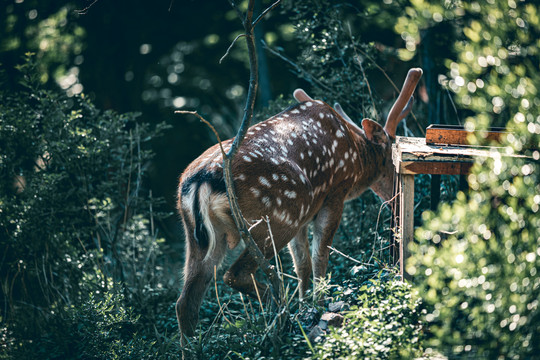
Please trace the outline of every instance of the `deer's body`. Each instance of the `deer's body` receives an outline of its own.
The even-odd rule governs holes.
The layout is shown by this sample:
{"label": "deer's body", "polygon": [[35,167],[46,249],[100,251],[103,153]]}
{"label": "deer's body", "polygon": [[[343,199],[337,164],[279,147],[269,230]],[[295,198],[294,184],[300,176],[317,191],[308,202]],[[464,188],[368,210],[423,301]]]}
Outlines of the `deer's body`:
{"label": "deer's body", "polygon": [[[358,196],[371,186],[383,199],[388,200],[392,193],[391,139],[381,125],[367,119],[362,122],[363,129],[325,103],[310,99],[306,94],[306,100],[265,121],[250,127],[232,163],[232,171],[239,207],[249,224],[268,216],[277,252],[288,244],[300,282],[300,296],[304,294],[310,284],[311,273],[315,281],[325,276],[331,242],[339,224],[345,202]],[[186,237],[186,255],[184,288],[177,304],[177,314],[181,333],[191,335],[198,320],[198,314],[202,299],[214,275],[214,266],[219,266],[228,249],[236,248],[240,238],[231,216],[223,178],[222,157],[219,145],[215,145],[190,164],[181,176],[177,204],[184,225]],[[258,282],[254,285],[252,275],[258,267],[245,250],[224,276],[225,282],[232,287],[255,297],[255,285],[261,293],[267,288]],[[266,226],[260,225],[250,230],[254,240],[267,258],[274,256],[274,250]],[[313,242],[310,249],[307,236],[307,226],[313,222]],[[223,142],[226,152],[232,143],[231,139]]]}

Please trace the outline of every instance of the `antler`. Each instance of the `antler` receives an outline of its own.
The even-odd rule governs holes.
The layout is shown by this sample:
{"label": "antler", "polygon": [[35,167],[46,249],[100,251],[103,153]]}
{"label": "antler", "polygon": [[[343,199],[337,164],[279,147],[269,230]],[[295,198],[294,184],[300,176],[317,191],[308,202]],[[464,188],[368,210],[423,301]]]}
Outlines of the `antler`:
{"label": "antler", "polygon": [[423,72],[421,68],[413,68],[409,70],[401,91],[396,101],[389,112],[386,123],[384,127],[385,131],[392,137],[395,137],[397,127],[400,121],[408,115],[412,107],[413,100],[412,96]]}

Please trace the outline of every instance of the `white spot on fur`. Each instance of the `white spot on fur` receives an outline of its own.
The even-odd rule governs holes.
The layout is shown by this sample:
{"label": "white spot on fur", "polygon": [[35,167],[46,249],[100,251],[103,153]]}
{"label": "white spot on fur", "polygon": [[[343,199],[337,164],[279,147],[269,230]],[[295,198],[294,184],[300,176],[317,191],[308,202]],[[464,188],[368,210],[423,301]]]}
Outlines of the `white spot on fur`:
{"label": "white spot on fur", "polygon": [[306,106],[305,105],[301,105],[300,107],[302,110],[306,110]]}
{"label": "white spot on fur", "polygon": [[288,138],[287,143],[292,146],[293,144],[293,142],[290,138],[289,140]]}
{"label": "white spot on fur", "polygon": [[259,190],[255,188],[251,187],[250,190],[252,194],[256,197],[259,197],[260,195],[260,190]]}
{"label": "white spot on fur", "polygon": [[266,196],[261,199],[261,200],[265,206],[269,208],[271,205],[271,201],[269,197]]}
{"label": "white spot on fur", "polygon": [[291,113],[296,114],[300,113],[299,112],[299,110],[297,109],[295,109],[291,111]]}
{"label": "white spot on fur", "polygon": [[319,116],[322,120],[324,118],[324,114],[323,113],[319,113]]}
{"label": "white spot on fur", "polygon": [[306,106],[310,107],[314,104],[313,103],[309,101],[305,103]]}
{"label": "white spot on fur", "polygon": [[246,180],[246,176],[243,174],[241,174],[239,175],[233,179],[238,180],[245,181]]}
{"label": "white spot on fur", "polygon": [[274,158],[271,158],[271,162],[275,164],[275,165],[279,165],[280,164],[278,160]]}
{"label": "white spot on fur", "polygon": [[243,156],[243,159],[247,162],[251,162],[252,161],[250,157],[246,156]]}
{"label": "white spot on fur", "polygon": [[284,193],[285,196],[289,198],[293,199],[297,197],[297,193],[294,191],[285,190]]}
{"label": "white spot on fur", "polygon": [[266,187],[270,188],[271,186],[270,182],[265,177],[261,176],[260,175],[259,180],[260,184]]}
{"label": "white spot on fur", "polygon": [[296,138],[297,138],[297,134],[295,132],[291,132],[290,136],[291,134],[291,137]]}
{"label": "white spot on fur", "polygon": [[345,135],[344,134],[341,130],[337,130],[336,132],[336,136],[339,138],[341,138]]}
{"label": "white spot on fur", "polygon": [[277,197],[276,200],[277,205],[280,206],[282,205],[282,201],[281,198]]}
{"label": "white spot on fur", "polygon": [[274,173],[273,175],[272,173],[272,177],[274,181],[278,181],[279,180],[279,176],[278,175]]}

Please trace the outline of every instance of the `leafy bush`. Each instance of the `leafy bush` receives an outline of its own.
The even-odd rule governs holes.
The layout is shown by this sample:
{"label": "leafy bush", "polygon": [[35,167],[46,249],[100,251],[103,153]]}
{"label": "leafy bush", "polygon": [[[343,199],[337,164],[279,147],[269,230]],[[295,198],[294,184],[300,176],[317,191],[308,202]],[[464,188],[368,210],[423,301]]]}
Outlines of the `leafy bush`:
{"label": "leafy bush", "polygon": [[313,358],[318,359],[356,359],[360,358],[367,359],[411,358],[422,355],[420,312],[421,300],[413,295],[410,285],[398,280],[393,280],[374,278],[359,286],[349,281],[343,287],[339,286],[334,292],[333,300],[342,299],[353,305],[345,316],[343,327],[339,328],[331,327],[323,343],[316,346]]}
{"label": "leafy bush", "polygon": [[[460,29],[461,40],[454,45],[461,56],[447,63],[450,69],[449,88],[455,92],[458,103],[477,114],[467,119],[465,127],[469,129],[482,129],[503,118],[508,120],[507,129],[513,133],[503,138],[499,151],[492,152],[491,156],[479,159],[468,178],[472,190],[468,195],[460,193],[455,204],[442,206],[438,212],[425,214],[423,227],[415,232],[419,243],[413,247],[414,256],[407,268],[419,285],[419,292],[428,307],[426,318],[432,347],[456,356],[521,359],[537,358],[540,351],[540,314],[538,303],[540,292],[540,212],[540,121],[538,88],[540,83],[538,41],[540,30],[538,8],[527,2],[490,1],[486,2],[456,3],[445,9],[436,2],[419,3],[410,13],[430,14],[426,22],[432,22],[431,17],[452,22]],[[479,136],[470,140],[477,144],[486,144],[486,140]]]}
{"label": "leafy bush", "polygon": [[[15,347],[38,343],[55,323],[60,340],[65,335],[62,330],[78,322],[73,316],[111,316],[112,321],[136,322],[136,318],[113,310],[123,311],[131,303],[151,314],[152,308],[147,304],[158,296],[165,296],[174,282],[164,269],[166,265],[162,253],[165,248],[158,236],[154,223],[159,217],[159,202],[143,184],[152,154],[145,144],[161,132],[162,126],[150,130],[149,125],[137,123],[135,114],[120,115],[110,111],[101,112],[84,96],[67,97],[61,91],[40,88],[39,74],[31,57],[20,67],[21,77],[19,89],[0,88],[0,236],[2,255],[0,265],[0,282],[2,293],[0,300],[0,317],[5,325],[3,333]],[[105,331],[100,324],[81,319],[76,331],[98,334]],[[114,294],[123,293],[124,297],[106,297],[103,303],[87,299],[97,292],[105,294],[110,290]],[[91,341],[83,341],[80,346],[91,345]],[[105,309],[110,307],[112,312],[107,315]],[[49,355],[54,358],[54,350]]]}
{"label": "leafy bush", "polygon": [[122,306],[124,297],[111,291],[105,294],[89,294],[89,298],[76,306],[72,305],[60,310],[56,317],[48,321],[42,336],[31,341],[26,341],[19,343],[11,349],[11,357],[19,359],[133,359],[154,358],[158,357],[158,350],[155,345],[155,341],[148,340],[139,334],[138,316],[133,315],[133,309]]}

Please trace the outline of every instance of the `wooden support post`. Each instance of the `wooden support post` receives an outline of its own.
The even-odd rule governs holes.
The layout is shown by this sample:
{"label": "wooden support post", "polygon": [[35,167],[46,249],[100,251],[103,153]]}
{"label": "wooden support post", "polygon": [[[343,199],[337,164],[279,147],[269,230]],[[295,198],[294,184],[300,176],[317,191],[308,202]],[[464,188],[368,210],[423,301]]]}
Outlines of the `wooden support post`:
{"label": "wooden support post", "polygon": [[433,211],[437,210],[439,203],[440,199],[440,195],[441,175],[439,174],[432,174],[431,177],[431,200],[430,209]]}
{"label": "wooden support post", "polygon": [[405,270],[405,263],[409,256],[408,244],[414,239],[414,175],[401,173],[399,177],[400,179],[400,188],[401,192],[400,197],[400,233],[401,237],[400,246],[400,271],[403,279],[407,279],[410,280],[410,277]]}

